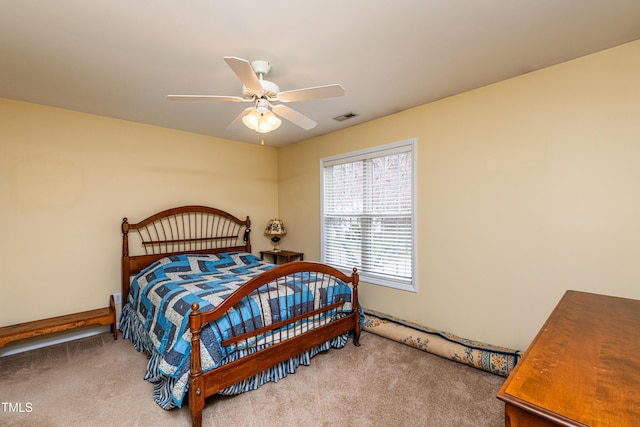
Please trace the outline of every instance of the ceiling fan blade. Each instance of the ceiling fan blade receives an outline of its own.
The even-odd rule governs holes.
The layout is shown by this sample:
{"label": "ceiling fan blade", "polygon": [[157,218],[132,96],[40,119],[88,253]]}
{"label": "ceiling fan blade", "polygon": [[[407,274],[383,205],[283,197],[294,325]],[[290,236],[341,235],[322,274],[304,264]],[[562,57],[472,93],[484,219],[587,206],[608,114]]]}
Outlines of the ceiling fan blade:
{"label": "ceiling fan blade", "polygon": [[167,95],[167,99],[172,100],[193,100],[216,101],[220,101],[241,102],[252,101],[250,100],[246,100],[243,98],[235,96],[226,96],[204,95]]}
{"label": "ceiling fan blade", "polygon": [[277,99],[282,102],[292,102],[313,99],[335,97],[343,96],[345,92],[344,88],[339,84],[334,84],[332,85],[320,86],[280,92],[277,96]]}
{"label": "ceiling fan blade", "polygon": [[287,106],[279,104],[272,107],[274,113],[304,129],[309,130],[315,127],[318,123],[295,110]]}
{"label": "ceiling fan blade", "polygon": [[236,117],[227,127],[227,130],[233,130],[238,129],[241,127],[242,123],[242,119],[248,112],[254,108],[255,107],[249,107],[245,109],[238,115]]}
{"label": "ceiling fan blade", "polygon": [[251,65],[247,60],[235,57],[224,57],[224,60],[241,81],[244,86],[251,91],[257,94],[262,94],[263,90],[262,86]]}

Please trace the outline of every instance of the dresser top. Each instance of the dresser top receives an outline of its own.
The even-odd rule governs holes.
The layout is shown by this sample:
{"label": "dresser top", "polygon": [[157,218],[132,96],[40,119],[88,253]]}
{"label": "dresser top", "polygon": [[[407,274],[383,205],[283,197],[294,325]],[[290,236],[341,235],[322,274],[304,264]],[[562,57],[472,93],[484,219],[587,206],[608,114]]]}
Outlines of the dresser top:
{"label": "dresser top", "polygon": [[541,329],[521,360],[498,393],[498,399],[561,425],[616,426],[640,426],[640,301],[629,299],[575,291],[567,291]]}

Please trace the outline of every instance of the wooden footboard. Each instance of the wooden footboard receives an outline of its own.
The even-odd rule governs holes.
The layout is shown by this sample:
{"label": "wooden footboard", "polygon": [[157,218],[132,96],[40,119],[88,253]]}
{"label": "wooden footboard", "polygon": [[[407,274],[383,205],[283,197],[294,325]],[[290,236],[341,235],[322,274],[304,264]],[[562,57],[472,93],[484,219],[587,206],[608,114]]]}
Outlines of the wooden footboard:
{"label": "wooden footboard", "polygon": [[[336,269],[323,264],[308,262],[297,262],[281,265],[249,281],[212,311],[201,313],[197,303],[193,305],[189,320],[192,338],[189,405],[194,427],[201,425],[205,398],[277,364],[338,336],[352,331],[354,344],[359,346],[360,326],[360,314],[358,308],[358,275],[355,268],[350,277]],[[226,316],[242,316],[241,327],[231,332],[231,336],[223,342],[224,346],[241,349],[249,354],[203,374],[200,356],[200,333],[204,324],[222,319]],[[249,316],[244,315],[241,307],[251,303],[249,299],[265,302],[264,310],[251,311]],[[295,310],[282,310],[272,302],[287,298],[294,301]],[[309,281],[307,285],[316,297],[308,303],[300,291],[305,287],[293,285]],[[217,323],[212,323],[212,327],[216,327]]]}

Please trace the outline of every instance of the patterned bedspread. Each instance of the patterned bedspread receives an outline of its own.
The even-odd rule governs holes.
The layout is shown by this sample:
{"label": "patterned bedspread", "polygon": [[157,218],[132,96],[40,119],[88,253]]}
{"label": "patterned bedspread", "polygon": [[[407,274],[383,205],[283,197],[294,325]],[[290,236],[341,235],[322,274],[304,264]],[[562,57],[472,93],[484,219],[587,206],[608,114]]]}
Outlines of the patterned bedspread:
{"label": "patterned bedspread", "polygon": [[[181,405],[187,387],[191,347],[190,343],[191,335],[188,325],[188,315],[194,302],[200,303],[201,311],[208,311],[222,302],[246,281],[276,266],[246,252],[233,252],[213,255],[182,255],[163,258],[149,266],[133,279],[127,302],[123,308],[120,327],[124,337],[131,339],[137,349],[151,355],[146,378],[155,383],[154,399],[165,409]],[[242,352],[231,354],[233,349],[222,347],[222,342],[238,324],[229,324],[226,317],[218,322],[218,327],[204,326],[201,333],[201,355],[203,372],[242,356]],[[266,304],[257,298],[252,299],[250,305],[242,309],[249,313],[256,313],[256,309],[276,307],[287,312],[271,312],[264,318],[274,322],[290,313],[299,313],[301,306],[314,305],[314,301],[325,300],[340,295],[350,300],[350,287],[344,283],[324,291],[317,299],[309,288],[304,289],[302,300],[297,300],[295,306],[278,303]],[[273,378],[264,381],[276,381],[290,372],[294,372],[299,363],[308,364],[308,358],[330,346],[341,347],[346,343],[346,336],[340,337],[277,367],[270,374]],[[305,285],[296,280],[296,283],[284,283],[281,295],[292,294],[293,289]],[[246,385],[240,385],[228,394],[246,391]],[[254,316],[256,329],[261,326],[261,316]]]}

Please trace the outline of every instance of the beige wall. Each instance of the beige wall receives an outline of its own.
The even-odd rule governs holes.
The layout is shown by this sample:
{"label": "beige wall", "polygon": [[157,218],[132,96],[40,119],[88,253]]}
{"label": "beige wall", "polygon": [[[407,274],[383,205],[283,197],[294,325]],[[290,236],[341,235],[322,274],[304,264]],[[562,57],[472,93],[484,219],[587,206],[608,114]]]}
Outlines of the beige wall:
{"label": "beige wall", "polygon": [[0,316],[0,326],[106,306],[110,294],[119,292],[121,238],[120,225],[123,216],[136,222],[160,210],[185,204],[201,204],[219,207],[241,218],[250,215],[255,227],[252,237],[254,253],[271,245],[261,232],[268,219],[277,214],[277,151],[272,148],[219,139],[0,98]]}
{"label": "beige wall", "polygon": [[417,191],[418,293],[412,293],[363,284],[360,295],[365,306],[477,340],[524,350],[566,289],[578,289],[640,299],[640,244],[640,78],[640,41],[280,149],[257,146],[9,100],[0,99],[0,285],[0,326],[104,306],[110,293],[119,292],[120,221],[124,215],[135,221],[158,210],[183,204],[215,205],[239,216],[252,216],[254,253],[271,245],[261,232],[268,219],[278,214],[289,230],[281,247],[305,252],[305,259],[319,260],[319,161],[323,157],[410,138],[417,138]]}
{"label": "beige wall", "polygon": [[629,44],[350,128],[279,149],[279,214],[289,229],[281,247],[304,251],[306,259],[319,259],[319,161],[323,157],[410,138],[417,138],[417,213],[418,293],[412,293],[363,284],[361,291],[362,303],[368,307],[469,338],[524,350],[567,288],[640,299],[640,60],[640,41]]}

